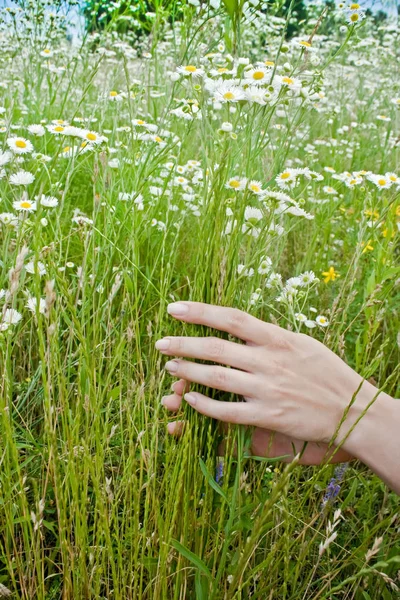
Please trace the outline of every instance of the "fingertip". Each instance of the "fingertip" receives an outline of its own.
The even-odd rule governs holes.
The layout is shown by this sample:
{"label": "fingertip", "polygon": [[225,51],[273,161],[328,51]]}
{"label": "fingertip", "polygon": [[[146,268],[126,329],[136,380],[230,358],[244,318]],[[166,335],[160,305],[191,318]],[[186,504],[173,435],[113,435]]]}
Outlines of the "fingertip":
{"label": "fingertip", "polygon": [[175,421],[167,424],[167,430],[169,434],[178,437],[182,435],[185,424],[185,422],[183,421]]}

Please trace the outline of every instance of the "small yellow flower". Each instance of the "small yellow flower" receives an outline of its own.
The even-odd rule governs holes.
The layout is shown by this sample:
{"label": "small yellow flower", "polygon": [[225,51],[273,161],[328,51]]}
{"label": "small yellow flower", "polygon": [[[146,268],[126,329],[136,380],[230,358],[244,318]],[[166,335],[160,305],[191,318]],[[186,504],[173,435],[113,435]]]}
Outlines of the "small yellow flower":
{"label": "small yellow flower", "polygon": [[374,248],[371,244],[371,240],[368,240],[366,243],[364,242],[361,243],[361,245],[363,248],[362,254],[368,251],[372,251]]}
{"label": "small yellow flower", "polygon": [[328,282],[333,281],[340,276],[338,272],[337,273],[332,265],[326,272],[322,272],[322,274],[324,277],[324,282],[326,283],[330,283]]}

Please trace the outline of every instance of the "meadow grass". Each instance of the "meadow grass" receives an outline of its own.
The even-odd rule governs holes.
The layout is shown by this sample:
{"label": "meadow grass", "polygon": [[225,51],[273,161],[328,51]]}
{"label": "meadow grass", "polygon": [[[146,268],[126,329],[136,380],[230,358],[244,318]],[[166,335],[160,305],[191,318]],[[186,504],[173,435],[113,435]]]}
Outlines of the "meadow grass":
{"label": "meadow grass", "polygon": [[[245,6],[240,15],[228,1],[224,7],[182,5],[181,20],[171,24],[171,12],[156,4],[150,36],[119,34],[112,28],[122,17],[113,17],[108,27],[72,45],[65,38],[64,4],[53,17],[43,2],[24,3],[24,10],[2,12],[1,42],[0,317],[0,520],[0,595],[24,599],[272,599],[389,600],[400,596],[399,498],[363,465],[304,467],[249,455],[249,432],[234,426],[226,433],[226,453],[222,459],[217,450],[223,436],[216,424],[184,405],[176,417],[168,414],[159,402],[173,383],[153,345],[162,335],[225,335],[175,321],[166,314],[167,303],[181,299],[234,306],[286,328],[315,336],[386,393],[399,398],[399,108],[399,21],[378,29],[358,11],[360,23],[345,22],[355,11],[329,13],[330,31],[324,30],[323,7],[313,7],[297,38],[285,39],[286,19]],[[166,424],[175,418],[188,421],[180,440],[167,435]],[[213,397],[234,402],[232,395],[202,389]],[[33,175],[25,185],[22,170]],[[253,74],[262,71],[265,85]],[[311,39],[312,49],[298,43]]]}

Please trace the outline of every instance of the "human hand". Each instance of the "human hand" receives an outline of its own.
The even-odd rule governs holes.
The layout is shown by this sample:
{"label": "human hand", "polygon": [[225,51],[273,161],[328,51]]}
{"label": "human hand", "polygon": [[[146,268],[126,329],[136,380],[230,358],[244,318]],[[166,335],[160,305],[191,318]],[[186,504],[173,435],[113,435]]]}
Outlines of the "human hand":
{"label": "human hand", "polygon": [[[341,449],[332,448],[328,449],[328,444],[309,442],[303,452],[304,445],[304,441],[259,427],[255,427],[252,432],[251,446],[250,451],[253,456],[273,458],[282,457],[284,462],[288,462],[292,460],[295,455],[302,452],[300,457],[299,464],[308,465],[318,465],[329,460],[332,463],[350,461],[353,457],[348,453]],[[189,391],[190,383],[181,379],[172,384],[172,389],[173,393],[164,397],[162,402],[164,407],[169,411],[174,412],[178,411],[181,406],[184,393]],[[167,429],[170,434],[179,437],[182,435],[185,424],[181,419],[168,423]],[[218,449],[220,454],[223,455],[225,451],[225,443],[223,442]],[[223,423],[222,431],[226,432],[228,425]]]}
{"label": "human hand", "polygon": [[[285,446],[293,440],[327,445],[331,442],[347,409],[348,413],[336,439],[337,444],[344,440],[360,414],[360,404],[367,405],[374,388],[324,345],[309,336],[291,332],[260,320],[240,310],[194,302],[180,302],[168,306],[168,314],[182,321],[204,325],[227,332],[236,337],[246,341],[245,345],[213,337],[166,337],[156,343],[156,348],[167,355],[203,359],[230,366],[230,368],[214,365],[205,365],[180,359],[167,362],[165,368],[173,375],[183,379],[242,396],[246,402],[233,403],[217,401],[193,391],[184,395],[185,400],[198,412],[221,421],[258,427],[268,433],[259,434],[264,440],[272,430],[283,436],[279,438]],[[164,402],[169,409],[178,401],[167,397]],[[349,409],[354,394],[362,386],[355,401]],[[179,307],[188,309],[178,314]],[[346,451],[346,441],[342,447]]]}

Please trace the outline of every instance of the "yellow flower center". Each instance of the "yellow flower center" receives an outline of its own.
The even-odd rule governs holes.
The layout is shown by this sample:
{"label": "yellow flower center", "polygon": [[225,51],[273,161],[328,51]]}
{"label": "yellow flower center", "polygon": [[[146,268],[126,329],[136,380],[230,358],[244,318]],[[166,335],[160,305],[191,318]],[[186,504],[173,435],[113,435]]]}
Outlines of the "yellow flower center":
{"label": "yellow flower center", "polygon": [[259,192],[260,191],[260,187],[254,184],[252,184],[251,186],[250,184],[250,189],[255,192]]}
{"label": "yellow flower center", "polygon": [[390,181],[395,182],[396,182],[398,178],[396,177],[398,176],[392,175],[390,176],[389,177]]}
{"label": "yellow flower center", "polygon": [[258,80],[260,80],[264,78],[265,77],[265,73],[262,71],[255,71],[253,75],[253,79]]}
{"label": "yellow flower center", "polygon": [[114,91],[110,91],[110,96],[113,97],[117,96],[118,94],[118,92],[113,90]]}
{"label": "yellow flower center", "polygon": [[378,182],[379,185],[382,186],[386,185],[386,183],[387,183],[385,179],[379,179]]}
{"label": "yellow flower center", "polygon": [[137,125],[144,125],[145,123],[145,121],[141,120],[137,120]]}
{"label": "yellow flower center", "polygon": [[156,142],[161,143],[163,141],[162,138],[161,138],[158,136],[156,136],[155,139]]}
{"label": "yellow flower center", "polygon": [[300,41],[299,44],[306,47],[311,47],[311,43],[310,43],[306,41]]}
{"label": "yellow flower center", "polygon": [[290,177],[290,173],[286,172],[285,172],[281,174],[280,177],[281,179],[285,180],[289,178]]}
{"label": "yellow flower center", "polygon": [[22,201],[20,204],[21,208],[27,209],[31,208],[32,205],[31,202],[27,201]]}
{"label": "yellow flower center", "polygon": [[358,13],[355,13],[350,16],[350,20],[353,22],[357,22],[359,20],[359,16]]}
{"label": "yellow flower center", "polygon": [[54,129],[55,132],[63,132],[65,128],[61,126],[56,126]]}
{"label": "yellow flower center", "polygon": [[97,140],[97,135],[93,133],[88,133],[86,136],[86,137],[89,141],[93,141]]}
{"label": "yellow flower center", "polygon": [[49,54],[51,52],[49,48],[48,50],[47,48],[43,50],[44,53]]}
{"label": "yellow flower center", "polygon": [[64,151],[65,153],[69,151],[70,150],[70,146],[67,146],[63,149],[63,153]]}
{"label": "yellow flower center", "polygon": [[236,189],[236,188],[240,187],[240,182],[237,180],[233,180],[229,182],[229,186]]}
{"label": "yellow flower center", "polygon": [[15,144],[16,146],[17,147],[22,149],[27,147],[27,145],[25,141],[21,140],[16,140]]}
{"label": "yellow flower center", "polygon": [[293,79],[289,77],[283,77],[282,81],[288,85],[290,85],[294,83]]}
{"label": "yellow flower center", "polygon": [[272,61],[266,60],[265,63],[266,66],[274,66],[274,62]]}
{"label": "yellow flower center", "polygon": [[197,71],[197,67],[196,67],[192,65],[188,65],[184,67],[187,72],[193,73]]}
{"label": "yellow flower center", "polygon": [[231,92],[226,92],[223,96],[224,99],[226,100],[230,100],[234,99],[234,94]]}
{"label": "yellow flower center", "polygon": [[360,5],[358,3],[354,3],[350,5],[350,9],[352,10],[356,10],[360,8]]}
{"label": "yellow flower center", "polygon": [[218,69],[219,74],[220,73],[224,73],[228,71],[228,69],[226,67],[222,67]]}

